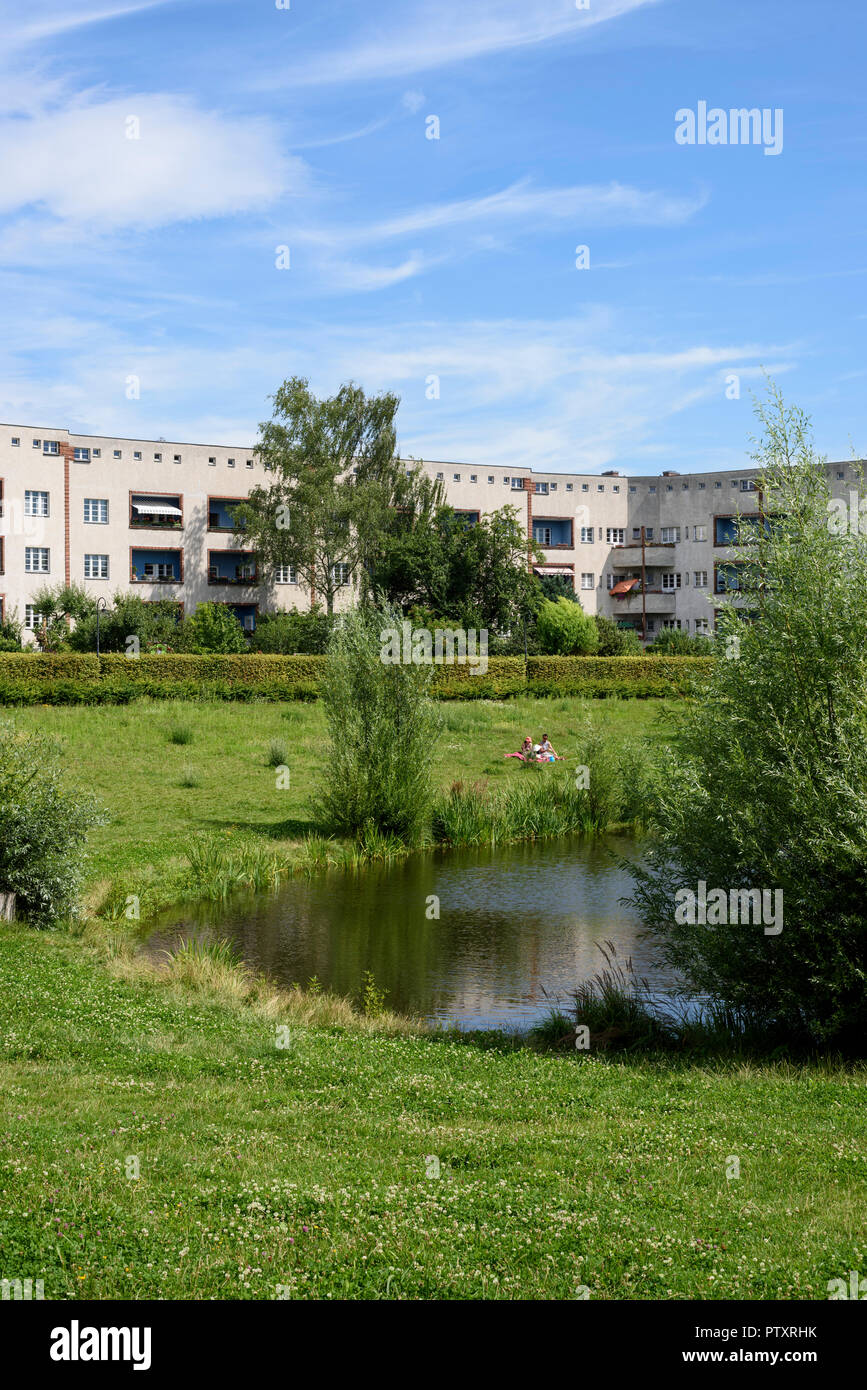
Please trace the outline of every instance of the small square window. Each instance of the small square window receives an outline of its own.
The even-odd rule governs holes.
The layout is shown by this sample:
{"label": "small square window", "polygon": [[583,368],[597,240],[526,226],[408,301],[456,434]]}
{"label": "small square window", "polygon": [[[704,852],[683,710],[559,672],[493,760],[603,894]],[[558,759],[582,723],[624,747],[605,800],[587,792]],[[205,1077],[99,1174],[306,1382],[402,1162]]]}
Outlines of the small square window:
{"label": "small square window", "polygon": [[738,488],[738,484],[739,485],[737,480],[732,480],[730,484],[731,488]]}
{"label": "small square window", "polygon": [[13,447],[20,446],[20,437],[12,437],[11,443]]}
{"label": "small square window", "polygon": [[673,490],[673,485],[669,484],[666,485],[666,490],[670,492],[671,491]]}
{"label": "small square window", "polygon": [[173,462],[179,465],[182,461],[182,456],[179,454],[173,456]]}
{"label": "small square window", "polygon": [[582,487],[582,492],[588,492],[589,490],[589,484],[583,482]]}
{"label": "small square window", "polygon": [[41,440],[34,438],[32,442],[33,447],[37,449],[41,447]]}
{"label": "small square window", "polygon": [[686,483],[682,483],[682,490],[688,490],[689,488],[689,484],[685,482]]}
{"label": "small square window", "polygon": [[844,473],[842,470],[838,470],[837,473],[837,479],[841,481],[844,477]]}
{"label": "small square window", "polygon": [[698,485],[699,490],[705,490],[706,486],[707,485],[703,482],[699,482]]}
{"label": "small square window", "polygon": [[638,490],[637,489],[636,485],[630,485],[629,489],[630,493],[634,493]]}
{"label": "small square window", "polygon": [[557,490],[558,486],[559,485],[555,482],[551,482],[550,485],[550,490],[553,491]]}
{"label": "small square window", "polygon": [[436,475],[436,480],[441,481],[443,481],[444,476],[442,472],[438,472]]}
{"label": "small square window", "polygon": [[236,463],[235,457],[229,457],[227,460],[228,467],[234,468]]}
{"label": "small square window", "polygon": [[649,488],[649,492],[652,493],[656,493],[656,485],[650,485]]}
{"label": "small square window", "polygon": [[721,481],[716,481],[714,485],[716,490],[717,489],[721,489],[722,485]]}
{"label": "small square window", "polygon": [[208,466],[216,466],[216,457],[212,456],[208,458]]}
{"label": "small square window", "polygon": [[453,482],[460,483],[461,479],[461,474],[456,472],[453,476]]}
{"label": "small square window", "polygon": [[612,489],[614,493],[619,493],[620,490],[619,485],[613,485]]}
{"label": "small square window", "polygon": [[566,486],[566,490],[568,491],[572,491],[573,489],[573,484],[571,483],[567,483]]}
{"label": "small square window", "polygon": [[472,483],[476,483],[477,481],[477,475],[471,473],[470,478],[470,482]]}
{"label": "small square window", "polygon": [[245,462],[245,466],[250,469],[252,469],[254,465],[253,459],[246,459]]}
{"label": "small square window", "polygon": [[493,484],[495,481],[495,476],[493,475],[488,475],[488,484]]}
{"label": "small square window", "polygon": [[597,492],[604,492],[605,490],[605,485],[603,484],[597,484]]}
{"label": "small square window", "polygon": [[118,449],[113,450],[113,458],[118,459],[122,458],[122,452]]}
{"label": "small square window", "polygon": [[135,451],[133,456],[135,460],[142,460],[142,451]]}
{"label": "small square window", "polygon": [[92,457],[97,458],[101,457],[101,448],[93,448],[92,451]]}
{"label": "small square window", "polygon": [[155,452],[153,456],[154,461],[162,461],[162,452]]}

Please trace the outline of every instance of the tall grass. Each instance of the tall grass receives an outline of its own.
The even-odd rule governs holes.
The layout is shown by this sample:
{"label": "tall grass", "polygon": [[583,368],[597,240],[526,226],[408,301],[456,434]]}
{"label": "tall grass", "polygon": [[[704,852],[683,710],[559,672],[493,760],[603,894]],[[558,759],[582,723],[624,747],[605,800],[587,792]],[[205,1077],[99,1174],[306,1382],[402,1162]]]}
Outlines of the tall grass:
{"label": "tall grass", "polygon": [[654,782],[652,756],[647,747],[636,743],[620,744],[592,725],[579,738],[577,765],[528,764],[503,787],[492,790],[486,781],[454,782],[449,791],[436,800],[430,829],[434,842],[455,845],[489,844],[577,833],[599,833],[616,826],[635,825],[649,819],[652,812]]}

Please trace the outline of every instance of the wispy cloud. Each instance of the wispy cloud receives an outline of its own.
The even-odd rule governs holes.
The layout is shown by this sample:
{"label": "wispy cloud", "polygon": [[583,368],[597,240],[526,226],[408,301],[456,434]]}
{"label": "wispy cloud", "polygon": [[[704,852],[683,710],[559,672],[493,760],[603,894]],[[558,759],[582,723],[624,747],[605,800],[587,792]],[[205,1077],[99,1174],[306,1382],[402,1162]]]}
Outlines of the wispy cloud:
{"label": "wispy cloud", "polygon": [[39,42],[82,27],[109,22],[174,3],[174,0],[133,0],[129,3],[75,8],[58,6],[55,0],[27,0],[27,7],[9,0],[0,7],[4,30],[4,44],[8,47],[16,47]]}
{"label": "wispy cloud", "polygon": [[417,0],[381,17],[375,30],[368,28],[351,47],[325,53],[320,57],[259,80],[258,85],[278,86],[290,79],[293,85],[317,85],[402,76],[484,56],[559,39],[577,38],[596,27],[662,0],[593,0],[588,9],[579,10],[573,0],[474,0],[470,5],[461,0],[441,0],[435,5]]}

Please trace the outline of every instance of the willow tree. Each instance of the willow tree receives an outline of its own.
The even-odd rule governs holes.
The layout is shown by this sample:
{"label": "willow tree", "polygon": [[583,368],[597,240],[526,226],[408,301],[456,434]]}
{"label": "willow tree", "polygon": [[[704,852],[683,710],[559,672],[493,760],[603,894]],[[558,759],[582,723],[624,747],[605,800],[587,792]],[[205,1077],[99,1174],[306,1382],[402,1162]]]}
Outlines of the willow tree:
{"label": "willow tree", "polygon": [[357,583],[363,599],[370,596],[369,563],[390,529],[432,509],[441,499],[441,486],[428,479],[420,469],[397,458],[395,418],[400,399],[390,392],[369,396],[354,383],[344,384],[333,397],[319,399],[311,392],[306,378],[287,378],[275,393],[272,419],[261,425],[255,453],[270,475],[268,482],[253,489],[247,500],[234,509],[239,544],[256,552],[261,566],[270,571],[281,565],[294,568],[331,613],[338,590],[346,583]]}
{"label": "willow tree", "polygon": [[694,986],[758,1021],[811,1041],[863,1047],[867,1018],[867,530],[861,507],[832,499],[826,461],[815,453],[807,418],[772,390],[769,401],[756,407],[762,431],[756,443],[758,506],[738,524],[739,574],[736,591],[717,623],[719,652],[706,688],[682,710],[656,816],[658,845],[649,868],[637,872],[636,903],[665,956]]}

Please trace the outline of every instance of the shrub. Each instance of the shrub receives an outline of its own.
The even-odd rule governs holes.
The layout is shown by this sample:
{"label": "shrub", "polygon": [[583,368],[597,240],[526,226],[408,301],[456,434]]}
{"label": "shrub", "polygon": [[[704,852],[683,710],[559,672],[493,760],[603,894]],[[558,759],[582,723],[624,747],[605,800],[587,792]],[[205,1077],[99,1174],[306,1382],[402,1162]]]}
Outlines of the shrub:
{"label": "shrub", "polygon": [[168,740],[171,744],[178,745],[189,745],[193,740],[193,732],[191,726],[187,724],[175,724],[169,729]]}
{"label": "shrub", "polygon": [[83,873],[87,832],[107,819],[93,800],[81,790],[68,788],[63,781],[58,753],[49,741],[40,736],[20,733],[11,722],[0,723],[0,891],[17,895],[17,911],[35,925],[46,925],[74,914]]}
{"label": "shrub", "polygon": [[431,767],[439,720],[430,695],[432,666],[382,662],[382,632],[400,627],[401,613],[386,604],[379,608],[354,609],[342,615],[331,637],[322,690],[331,745],[324,764],[323,783],[314,810],[330,832],[360,837],[368,827],[412,845],[425,833],[432,796]]}
{"label": "shrub", "polygon": [[304,613],[294,609],[288,612],[267,612],[259,615],[255,631],[250,638],[250,650],[254,652],[280,654],[324,654],[334,623],[334,618],[318,610]]}
{"label": "shrub", "polygon": [[281,739],[275,739],[270,742],[266,761],[267,765],[274,768],[288,765],[290,758],[288,743]]}
{"label": "shrub", "polygon": [[244,630],[234,613],[226,603],[204,603],[198,605],[194,614],[184,620],[180,627],[179,642],[184,651],[194,654],[215,653],[243,653],[249,648]]}
{"label": "shrub", "polygon": [[652,655],[713,656],[714,645],[711,639],[700,634],[692,635],[683,630],[674,628],[666,628],[661,631],[647,650]]}
{"label": "shrub", "polygon": [[598,642],[595,654],[601,656],[640,655],[643,651],[642,643],[637,633],[632,628],[620,628],[612,619],[600,614],[595,614],[594,619],[597,628]]}
{"label": "shrub", "polygon": [[554,655],[586,655],[595,651],[598,644],[597,627],[592,617],[584,612],[579,603],[561,596],[555,600],[544,600],[539,607],[536,626],[536,635],[543,652]]}

